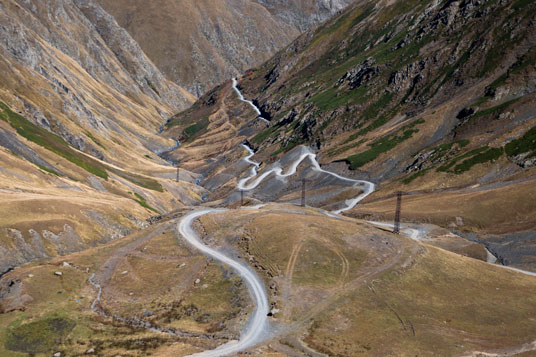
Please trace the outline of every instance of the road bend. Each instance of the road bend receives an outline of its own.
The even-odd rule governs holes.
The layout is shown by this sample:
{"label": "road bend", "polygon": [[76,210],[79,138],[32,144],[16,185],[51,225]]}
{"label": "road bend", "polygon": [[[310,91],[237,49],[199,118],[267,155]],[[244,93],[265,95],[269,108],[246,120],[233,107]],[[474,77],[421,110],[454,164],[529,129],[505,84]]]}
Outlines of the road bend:
{"label": "road bend", "polygon": [[256,306],[253,315],[238,341],[232,341],[213,350],[206,351],[192,355],[197,357],[199,356],[208,357],[225,356],[242,351],[256,344],[264,339],[268,333],[268,321],[269,305],[268,300],[263,283],[252,269],[246,265],[229,257],[222,253],[204,244],[193,228],[193,222],[204,215],[212,213],[224,212],[227,210],[221,209],[205,209],[192,212],[184,216],[178,225],[178,230],[187,242],[206,255],[230,267],[238,273],[247,284],[251,296]]}

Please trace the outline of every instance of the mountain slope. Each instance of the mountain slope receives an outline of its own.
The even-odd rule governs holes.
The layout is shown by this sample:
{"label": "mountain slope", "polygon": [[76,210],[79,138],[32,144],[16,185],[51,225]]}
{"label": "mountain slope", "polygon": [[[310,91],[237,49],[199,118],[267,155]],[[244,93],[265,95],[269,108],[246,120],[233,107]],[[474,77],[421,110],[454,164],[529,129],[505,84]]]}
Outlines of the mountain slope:
{"label": "mountain slope", "polygon": [[223,1],[197,0],[177,1],[169,0],[148,2],[140,0],[98,0],[103,7],[116,18],[120,25],[127,30],[159,68],[169,78],[198,96],[215,85],[224,81],[247,69],[262,63],[304,31],[332,16],[348,4],[349,0],[326,1],[322,0],[292,1],[268,0],[261,1],[251,0],[227,0]]}
{"label": "mountain slope", "polygon": [[[112,17],[91,1],[31,1],[1,0],[0,15],[0,196],[2,200],[0,227],[0,273],[30,260],[79,250],[123,236],[146,225],[145,218],[178,207],[174,199],[182,196],[185,203],[200,200],[195,185],[174,185],[175,170],[153,153],[174,147],[176,142],[157,136],[159,128],[171,114],[187,107],[193,99],[189,93],[164,77],[125,30],[121,29]],[[194,180],[185,173],[184,180]]]}
{"label": "mountain slope", "polygon": [[[229,82],[210,91],[191,108],[170,120],[166,135],[190,141],[169,156],[189,168],[193,158],[205,166],[200,172],[210,175],[241,155],[230,147],[211,144],[222,142],[224,137],[236,143],[247,140],[255,147],[257,160],[268,163],[302,143],[318,149],[321,163],[346,175],[369,179],[380,184],[379,189],[350,214],[362,217],[391,218],[394,205],[393,194],[399,190],[421,196],[432,214],[417,210],[417,205],[406,207],[406,217],[421,221],[429,221],[463,231],[472,238],[475,233],[489,246],[491,237],[503,243],[516,242],[518,236],[501,236],[506,233],[522,233],[534,236],[534,200],[535,148],[534,143],[536,84],[535,56],[536,34],[535,28],[536,6],[532,1],[357,1],[341,14],[314,31],[308,32],[260,67],[246,73],[239,82],[245,97],[254,100],[270,123],[255,120],[255,112],[238,99]],[[534,241],[528,238],[516,251],[499,253],[508,261],[534,268],[535,256],[527,260],[520,251]],[[523,196],[519,210],[502,210],[504,200]],[[460,207],[461,202],[472,202],[482,195],[487,199],[487,204]],[[195,124],[200,130],[193,136],[184,130]],[[212,159],[217,153],[222,159]]]}

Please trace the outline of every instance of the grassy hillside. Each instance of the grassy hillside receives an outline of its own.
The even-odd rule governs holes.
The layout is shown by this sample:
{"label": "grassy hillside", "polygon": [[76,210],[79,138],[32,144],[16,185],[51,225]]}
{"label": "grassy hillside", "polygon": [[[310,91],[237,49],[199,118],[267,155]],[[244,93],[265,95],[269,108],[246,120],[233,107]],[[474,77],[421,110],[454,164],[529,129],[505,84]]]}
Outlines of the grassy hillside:
{"label": "grassy hillside", "polygon": [[[271,325],[279,327],[271,339],[246,351],[255,355],[286,356],[300,353],[348,356],[364,353],[374,356],[420,354],[469,355],[478,351],[517,351],[526,343],[535,340],[534,278],[445,251],[376,229],[363,221],[328,218],[316,210],[273,204],[258,211],[236,210],[202,217],[195,225],[211,243],[249,262],[265,283],[272,310]],[[215,347],[237,337],[251,312],[251,301],[242,281],[226,268],[192,251],[182,238],[176,236],[175,221],[169,221],[101,247],[55,259],[44,265],[31,264],[10,273],[0,280],[0,287],[14,286],[2,301],[0,308],[13,310],[0,316],[0,353],[8,357],[43,353],[82,354],[92,349],[101,356],[187,355]],[[102,286],[102,300],[96,306],[98,311],[114,315],[115,319],[98,314],[90,308],[98,293],[88,280],[93,273]],[[141,327],[140,322],[168,332],[150,331]]]}

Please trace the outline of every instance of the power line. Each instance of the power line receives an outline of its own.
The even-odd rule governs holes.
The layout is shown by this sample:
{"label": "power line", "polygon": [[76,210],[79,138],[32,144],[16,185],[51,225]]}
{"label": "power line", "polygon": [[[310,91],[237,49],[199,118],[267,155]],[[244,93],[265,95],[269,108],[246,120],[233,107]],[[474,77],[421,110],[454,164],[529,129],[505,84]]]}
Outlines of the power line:
{"label": "power line", "polygon": [[302,179],[302,188],[301,205],[302,207],[306,207],[306,183],[309,181],[305,179]]}
{"label": "power line", "polygon": [[402,197],[403,193],[400,191],[398,192],[397,193],[397,201],[395,217],[393,234],[400,234],[400,225],[401,213]]}

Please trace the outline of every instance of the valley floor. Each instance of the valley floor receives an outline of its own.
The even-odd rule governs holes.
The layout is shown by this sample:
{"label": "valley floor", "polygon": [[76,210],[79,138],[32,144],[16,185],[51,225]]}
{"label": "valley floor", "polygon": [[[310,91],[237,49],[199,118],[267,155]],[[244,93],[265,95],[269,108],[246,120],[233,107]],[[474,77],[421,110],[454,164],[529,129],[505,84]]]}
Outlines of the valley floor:
{"label": "valley floor", "polygon": [[[274,192],[275,185],[296,187],[292,182],[301,177],[308,177],[312,188],[308,201],[338,211],[329,191],[312,189],[318,186],[335,187],[341,179],[317,168],[313,159],[293,166],[303,155],[298,152],[287,158],[281,172],[264,176],[247,195],[244,207],[240,207],[239,196],[233,195],[226,203],[230,210],[210,209],[186,215],[193,207],[171,213],[149,228],[101,247],[44,262],[34,262],[9,273],[0,280],[4,315],[0,314],[0,325],[6,333],[0,336],[0,351],[7,356],[60,352],[64,355],[97,354],[101,356],[188,355],[199,353],[205,356],[246,351],[255,355],[284,356],[352,356],[363,353],[380,356],[425,354],[476,355],[476,351],[488,351],[490,355],[534,350],[536,324],[535,277],[487,264],[485,248],[432,225],[418,231],[410,227],[403,229],[412,239],[390,233],[388,227],[379,229],[369,222],[328,213],[324,208],[299,207],[291,191]],[[241,167],[244,187],[255,179],[249,169],[253,162],[250,156]],[[265,189],[282,202],[258,205]]]}

